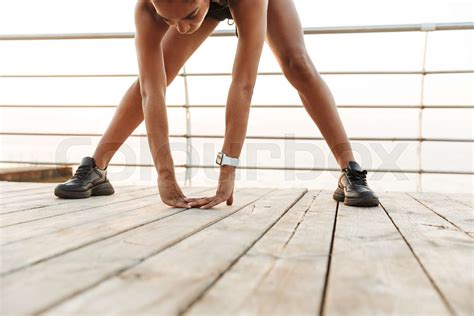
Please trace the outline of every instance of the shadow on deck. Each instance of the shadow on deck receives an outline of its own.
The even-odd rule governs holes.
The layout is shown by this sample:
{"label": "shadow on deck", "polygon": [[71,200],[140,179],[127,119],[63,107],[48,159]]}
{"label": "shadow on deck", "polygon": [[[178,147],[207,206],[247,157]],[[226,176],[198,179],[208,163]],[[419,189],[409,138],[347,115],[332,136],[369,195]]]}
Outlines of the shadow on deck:
{"label": "shadow on deck", "polygon": [[[411,314],[424,315],[470,315],[474,313],[473,293],[474,219],[472,204],[473,195],[379,192],[381,206],[368,208],[348,207],[331,199],[332,191],[308,191],[304,189],[236,188],[233,206],[221,205],[210,210],[169,208],[162,204],[155,186],[115,185],[116,195],[77,200],[58,199],[53,194],[54,184],[0,182],[1,200],[1,257],[2,315],[12,315],[45,313],[49,315],[100,315],[106,314],[149,315],[199,314],[214,315],[232,314],[325,315]],[[214,188],[193,187],[184,189],[188,196],[201,196],[214,194]]]}

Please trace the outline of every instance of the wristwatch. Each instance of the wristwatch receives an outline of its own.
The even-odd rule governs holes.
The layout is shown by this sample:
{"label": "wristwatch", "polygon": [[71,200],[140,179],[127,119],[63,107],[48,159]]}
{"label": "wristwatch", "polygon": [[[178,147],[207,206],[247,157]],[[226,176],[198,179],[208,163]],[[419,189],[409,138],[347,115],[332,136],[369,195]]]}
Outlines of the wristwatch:
{"label": "wristwatch", "polygon": [[239,159],[237,158],[233,158],[228,156],[224,153],[223,152],[219,152],[217,155],[216,160],[216,164],[221,165],[228,165],[232,166],[237,167],[239,163]]}

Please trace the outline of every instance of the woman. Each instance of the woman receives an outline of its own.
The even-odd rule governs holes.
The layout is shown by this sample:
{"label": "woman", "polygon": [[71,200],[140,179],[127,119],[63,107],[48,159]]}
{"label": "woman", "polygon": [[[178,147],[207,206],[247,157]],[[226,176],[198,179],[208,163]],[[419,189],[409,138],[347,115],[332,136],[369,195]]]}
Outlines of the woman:
{"label": "woman", "polygon": [[[348,205],[363,206],[375,206],[379,203],[377,195],[367,186],[366,173],[354,159],[351,147],[340,118],[331,92],[315,68],[306,50],[300,21],[293,0],[138,0],[135,9],[136,35],[135,39],[139,69],[139,77],[126,92],[108,128],[92,157],[84,157],[75,175],[65,183],[55,189],[56,196],[69,198],[111,194],[115,192],[106,177],[106,168],[114,154],[133,131],[144,119],[153,160],[158,172],[158,187],[162,202],[174,207],[193,207],[210,208],[225,201],[230,206],[233,202],[235,169],[245,138],[251,100],[264,41],[268,43],[288,80],[297,90],[307,111],[322,133],[342,171],[333,198]],[[218,187],[215,196],[199,198],[186,198],[176,181],[169,144],[165,97],[166,88],[173,80],[186,61],[223,19],[234,19],[238,36],[238,42],[226,108],[226,127],[224,143],[218,161],[221,165]]]}

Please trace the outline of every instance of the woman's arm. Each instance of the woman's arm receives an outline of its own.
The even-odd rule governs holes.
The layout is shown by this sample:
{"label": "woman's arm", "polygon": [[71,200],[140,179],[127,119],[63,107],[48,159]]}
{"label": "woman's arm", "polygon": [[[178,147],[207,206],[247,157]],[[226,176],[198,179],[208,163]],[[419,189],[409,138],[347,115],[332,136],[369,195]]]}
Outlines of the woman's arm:
{"label": "woman's arm", "polygon": [[135,18],[136,32],[135,41],[139,70],[139,79],[142,101],[142,106],[150,149],[158,174],[158,187],[162,201],[168,205],[178,207],[189,207],[188,203],[184,201],[184,196],[176,181],[173,161],[169,144],[169,132],[165,99],[167,83],[162,46],[162,40],[169,27],[155,12],[154,8],[149,1],[137,0],[135,11]]}
{"label": "woman's arm", "polygon": [[231,2],[231,8],[238,32],[239,36],[238,44],[232,72],[232,80],[228,95],[226,110],[226,125],[224,143],[222,149],[223,152],[232,157],[239,157],[242,149],[246,133],[250,108],[250,104],[256,80],[258,68],[265,37],[267,25],[267,14],[268,0],[235,0]]}
{"label": "woman's arm", "polygon": [[165,102],[166,88],[166,71],[165,73],[162,45],[162,40],[168,29],[168,25],[156,16],[153,11],[153,7],[150,2],[138,0],[135,9],[135,22],[136,30],[135,43],[138,61],[139,71],[139,78],[142,101],[142,105],[149,144],[152,156],[159,175],[167,176],[174,173],[172,160],[169,146],[167,114]]}
{"label": "woman's arm", "polygon": [[[233,67],[231,85],[229,90],[226,108],[226,122],[225,137],[222,152],[231,157],[239,157],[241,152],[246,134],[250,109],[250,104],[256,80],[259,63],[264,43],[267,26],[267,14],[268,0],[231,0],[230,5],[231,11],[236,24],[239,36],[236,54]],[[232,204],[233,195],[232,197],[235,174],[235,167],[229,166],[221,166],[220,170],[219,185],[215,196],[209,198],[201,199],[191,203],[192,206],[201,206],[201,208],[209,208],[227,200],[228,205]]]}

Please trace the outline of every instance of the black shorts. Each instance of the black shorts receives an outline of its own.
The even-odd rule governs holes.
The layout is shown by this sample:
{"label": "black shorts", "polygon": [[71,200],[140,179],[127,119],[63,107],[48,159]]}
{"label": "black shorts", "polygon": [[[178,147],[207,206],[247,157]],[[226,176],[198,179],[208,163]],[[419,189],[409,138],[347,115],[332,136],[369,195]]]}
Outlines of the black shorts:
{"label": "black shorts", "polygon": [[226,19],[233,19],[229,6],[224,7],[214,2],[212,2],[211,1],[209,10],[206,16],[207,19],[207,17],[211,17],[220,21],[222,21]]}

